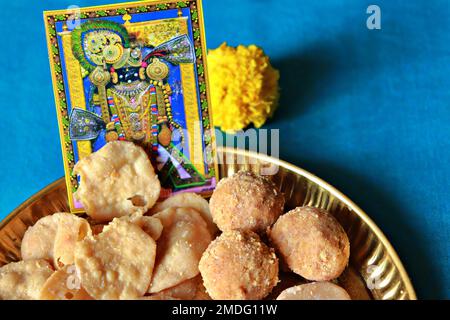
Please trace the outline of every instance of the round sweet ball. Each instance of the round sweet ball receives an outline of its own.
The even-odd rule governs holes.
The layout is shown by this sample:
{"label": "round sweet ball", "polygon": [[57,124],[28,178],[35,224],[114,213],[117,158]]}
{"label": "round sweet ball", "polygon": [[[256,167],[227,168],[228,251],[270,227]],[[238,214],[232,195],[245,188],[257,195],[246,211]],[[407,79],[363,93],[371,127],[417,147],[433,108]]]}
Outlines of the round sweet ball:
{"label": "round sweet ball", "polygon": [[240,230],[242,231],[247,230],[259,233],[263,232],[274,223],[283,212],[284,204],[285,200],[283,195],[271,181],[252,172],[244,171],[240,171],[230,177],[222,179],[218,184],[210,200],[210,207],[213,220],[221,231]]}
{"label": "round sweet ball", "polygon": [[235,231],[223,232],[218,238],[212,242],[202,256],[199,265],[199,269],[203,279],[204,285],[209,295],[215,300],[257,300],[265,298],[277,284],[279,271],[278,260],[273,250],[267,246],[262,242],[257,234],[250,231]]}
{"label": "round sweet ball", "polygon": [[268,233],[271,243],[277,250],[290,269],[299,275],[309,280],[316,281],[328,281],[337,278],[344,270],[348,264],[350,252],[350,246],[348,237],[344,230],[337,220],[325,210],[309,207],[299,207],[287,213],[279,218]]}
{"label": "round sweet ball", "polygon": [[281,292],[281,293],[277,298],[277,300],[351,300],[350,296],[344,289],[337,285],[333,283],[329,282],[315,282],[291,287]]}

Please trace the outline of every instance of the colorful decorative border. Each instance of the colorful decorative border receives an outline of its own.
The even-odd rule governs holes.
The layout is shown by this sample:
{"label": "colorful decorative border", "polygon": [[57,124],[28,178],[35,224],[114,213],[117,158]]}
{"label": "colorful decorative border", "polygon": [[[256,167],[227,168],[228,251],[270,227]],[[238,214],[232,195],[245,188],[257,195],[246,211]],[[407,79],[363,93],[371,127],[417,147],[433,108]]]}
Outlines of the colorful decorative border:
{"label": "colorful decorative border", "polygon": [[[202,6],[201,0],[175,1],[171,0],[161,1],[150,0],[144,1],[123,3],[105,6],[79,8],[81,19],[93,19],[101,17],[107,17],[164,10],[190,8],[196,58],[198,81],[202,114],[202,122],[204,133],[205,150],[211,150],[212,159],[208,159],[208,163],[214,163],[208,167],[209,177],[215,177],[218,181],[218,166],[216,158],[214,127],[212,123],[212,118],[209,106],[210,96],[208,87],[206,55],[207,57]],[[72,16],[71,10],[44,11],[44,15],[48,48],[58,119],[63,157],[70,208],[75,213],[84,211],[75,209],[72,195],[78,188],[77,176],[72,172],[75,164],[73,144],[69,136],[69,118],[65,84],[64,81],[56,29],[56,22],[69,20]]]}

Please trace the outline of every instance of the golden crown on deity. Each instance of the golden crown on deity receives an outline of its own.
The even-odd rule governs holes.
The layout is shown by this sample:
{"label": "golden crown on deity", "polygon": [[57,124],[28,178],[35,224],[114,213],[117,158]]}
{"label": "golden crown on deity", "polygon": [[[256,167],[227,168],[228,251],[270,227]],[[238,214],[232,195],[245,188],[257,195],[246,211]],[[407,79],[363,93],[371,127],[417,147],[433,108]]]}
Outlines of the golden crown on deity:
{"label": "golden crown on deity", "polygon": [[[147,68],[154,60],[158,64],[150,74],[158,76],[159,73],[165,73],[165,67],[158,60],[163,60],[174,65],[182,63],[193,63],[195,60],[194,50],[191,41],[187,35],[179,35],[176,27],[176,23],[170,21],[175,19],[170,19],[166,21],[161,30],[157,29],[158,24],[151,24],[144,29],[146,36],[150,40],[143,43],[137,40],[135,34],[130,34],[126,26],[133,31],[128,20],[125,20],[125,25],[105,20],[90,20],[80,25],[80,27],[72,31],[72,50],[74,55],[80,63],[81,67],[90,74],[98,67],[117,69],[122,68],[126,66]],[[167,41],[154,47],[148,44],[152,38],[150,34],[155,34],[159,37],[172,37]]]}

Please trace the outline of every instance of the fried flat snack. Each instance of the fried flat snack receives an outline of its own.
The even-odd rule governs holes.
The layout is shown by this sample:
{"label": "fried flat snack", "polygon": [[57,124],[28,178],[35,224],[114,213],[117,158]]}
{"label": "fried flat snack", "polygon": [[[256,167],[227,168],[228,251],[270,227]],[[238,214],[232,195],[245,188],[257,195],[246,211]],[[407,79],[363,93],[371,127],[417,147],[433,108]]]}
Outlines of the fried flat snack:
{"label": "fried flat snack", "polygon": [[155,204],[159,196],[161,187],[157,176],[147,155],[143,149],[131,142],[117,141],[106,144],[103,148],[78,162],[73,171],[81,177],[80,185],[75,195],[78,200],[82,203],[87,214],[97,221],[109,221],[116,217],[124,216],[136,212],[144,213]]}
{"label": "fried flat snack", "polygon": [[211,300],[211,298],[207,295],[206,290],[203,285],[203,281],[200,275],[183,282],[174,287],[166,289],[151,296],[153,300],[172,300],[176,299],[183,300]]}
{"label": "fried flat snack", "polygon": [[55,267],[59,268],[67,264],[73,263],[73,253],[75,242],[82,239],[87,235],[91,234],[90,227],[86,220],[69,213],[55,213],[55,214],[47,216],[37,221],[34,226],[27,229],[22,240],[21,247],[22,260],[39,259],[45,259],[54,263]]}
{"label": "fried flat snack", "polygon": [[89,223],[84,219],[71,214],[62,214],[59,218],[57,231],[55,237],[53,250],[54,262],[54,266],[58,269],[62,268],[67,265],[72,265],[74,262],[74,253],[76,242],[80,241],[87,236],[91,236],[92,232]]}
{"label": "fried flat snack", "polygon": [[47,280],[43,286],[40,295],[40,300],[93,300],[81,285],[81,281],[75,266],[73,265],[68,265],[53,273]]}
{"label": "fried flat snack", "polygon": [[218,229],[213,221],[211,213],[209,207],[209,202],[199,195],[194,193],[179,193],[163,201],[158,203],[150,210],[150,214],[155,214],[157,213],[173,207],[176,208],[190,208],[194,209],[199,212],[206,223],[207,227],[213,237],[217,233]]}
{"label": "fried flat snack", "polygon": [[215,300],[257,300],[265,298],[277,284],[279,271],[278,260],[273,250],[266,246],[260,239],[256,233],[249,231],[228,231],[223,233],[211,243],[203,255],[200,261],[199,268],[206,288],[209,295]]}
{"label": "fried flat snack", "polygon": [[90,296],[98,300],[136,299],[142,297],[149,287],[154,266],[156,251],[156,245],[154,240],[138,226],[130,222],[116,219],[112,223],[105,227],[103,232],[94,237],[89,237],[77,243],[75,251],[75,265],[79,271],[82,285]]}
{"label": "fried flat snack", "polygon": [[35,300],[39,299],[41,289],[48,278],[52,275],[53,271],[52,266],[45,260],[39,259],[30,260],[10,263],[0,268],[0,300]]}
{"label": "fried flat snack", "polygon": [[277,298],[277,300],[351,300],[351,299],[347,292],[342,288],[330,282],[315,282],[301,285],[289,288],[283,291]]}
{"label": "fried flat snack", "polygon": [[149,293],[156,293],[175,286],[198,275],[199,274],[198,263],[204,251],[212,240],[205,221],[196,210],[188,208],[170,208],[153,216],[160,219],[164,228],[161,236],[157,243],[157,255],[155,268],[151,285],[149,289]]}
{"label": "fried flat snack", "polygon": [[40,219],[32,226],[27,229],[22,239],[21,248],[21,256],[23,260],[42,259],[53,261],[53,249],[55,236],[57,231],[60,214],[56,213],[53,215],[47,216]]}
{"label": "fried flat snack", "polygon": [[155,240],[155,241],[159,239],[161,235],[163,230],[163,226],[161,221],[155,217],[143,216],[139,214],[136,214],[132,215],[126,216],[119,218],[128,221],[137,225],[150,236]]}

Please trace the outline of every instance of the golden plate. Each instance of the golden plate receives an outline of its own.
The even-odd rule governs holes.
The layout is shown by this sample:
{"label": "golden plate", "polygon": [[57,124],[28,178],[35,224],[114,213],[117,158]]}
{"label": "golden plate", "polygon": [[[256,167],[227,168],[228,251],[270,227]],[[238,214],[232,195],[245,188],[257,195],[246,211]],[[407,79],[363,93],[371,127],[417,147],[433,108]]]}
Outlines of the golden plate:
{"label": "golden plate", "polygon": [[[355,295],[364,298],[370,293],[371,298],[379,300],[397,299],[402,300],[413,300],[417,299],[413,286],[401,262],[392,246],[382,232],[370,218],[356,205],[349,199],[329,184],[306,171],[288,163],[267,156],[241,150],[223,148],[218,151],[220,177],[226,177],[241,169],[251,170],[260,173],[271,168],[278,167],[278,172],[271,177],[286,195],[287,209],[305,205],[323,208],[333,213],[343,226],[349,236],[351,247],[350,271],[341,283],[347,290],[356,292]],[[33,196],[10,214],[0,224],[0,265],[19,260],[20,256],[20,243],[26,229],[42,217],[57,212],[69,210],[64,180],[60,179]]]}

